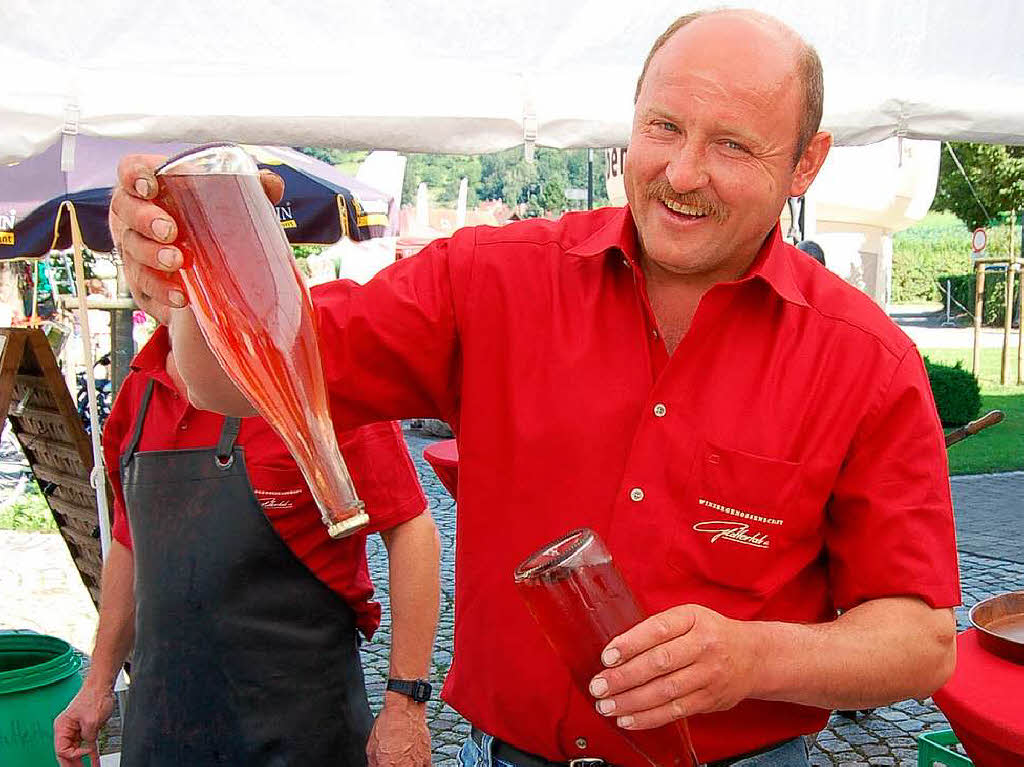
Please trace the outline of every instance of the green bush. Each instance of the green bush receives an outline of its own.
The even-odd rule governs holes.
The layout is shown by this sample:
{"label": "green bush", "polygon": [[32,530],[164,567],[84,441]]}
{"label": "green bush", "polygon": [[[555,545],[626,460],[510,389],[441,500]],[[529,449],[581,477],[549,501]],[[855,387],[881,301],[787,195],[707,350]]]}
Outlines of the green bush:
{"label": "green bush", "polygon": [[56,532],[57,528],[46,500],[40,491],[35,481],[29,480],[23,494],[0,506],[0,529],[24,531]]}
{"label": "green bush", "polygon": [[941,422],[944,426],[951,427],[964,425],[977,417],[981,407],[981,400],[979,383],[973,374],[963,369],[959,360],[954,366],[933,363],[925,356],[924,361]]}

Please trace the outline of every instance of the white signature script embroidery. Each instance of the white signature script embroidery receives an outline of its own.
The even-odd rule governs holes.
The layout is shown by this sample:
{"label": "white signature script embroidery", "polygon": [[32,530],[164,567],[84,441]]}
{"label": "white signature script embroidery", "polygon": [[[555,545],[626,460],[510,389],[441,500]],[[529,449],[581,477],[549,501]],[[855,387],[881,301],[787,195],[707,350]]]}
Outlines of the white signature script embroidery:
{"label": "white signature script embroidery", "polygon": [[706,521],[693,524],[693,531],[712,533],[711,542],[715,542],[722,538],[749,546],[766,549],[770,546],[769,535],[762,533],[748,534],[749,524],[726,521]]}
{"label": "white signature script embroidery", "polygon": [[294,505],[291,500],[273,499],[259,499],[260,506],[264,509],[291,509]]}

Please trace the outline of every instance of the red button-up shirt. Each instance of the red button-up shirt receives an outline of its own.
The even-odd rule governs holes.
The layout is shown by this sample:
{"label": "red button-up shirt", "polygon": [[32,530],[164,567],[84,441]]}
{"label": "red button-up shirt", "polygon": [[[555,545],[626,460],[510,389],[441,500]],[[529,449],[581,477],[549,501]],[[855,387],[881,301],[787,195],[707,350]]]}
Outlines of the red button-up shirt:
{"label": "red button-up shirt", "polygon": [[[314,288],[335,418],[352,424],[395,417],[436,416],[452,423],[459,439],[455,649],[443,696],[475,725],[525,751],[560,761],[589,754],[623,765],[640,764],[609,721],[596,714],[593,700],[573,690],[567,673],[513,590],[513,570],[531,552],[575,527],[590,526],[604,538],[627,580],[650,612],[693,601],[739,619],[819,622],[872,598],[911,594],[936,607],[958,604],[959,588],[947,468],[942,433],[920,356],[911,342],[870,299],[771,234],[744,278],[714,287],[702,298],[688,332],[670,358],[659,335],[637,259],[637,237],[629,209],[607,209],[505,227],[465,229],[390,267],[365,286],[336,282]],[[697,754],[706,761],[737,754],[825,725],[827,711],[793,704],[748,700],[729,711],[691,718]]]}
{"label": "red button-up shirt", "polygon": [[[353,481],[371,519],[366,531],[338,540],[329,538],[307,484],[280,437],[261,417],[242,418],[237,444],[245,449],[247,471],[255,494],[274,530],[310,571],[342,597],[356,612],[357,627],[369,638],[380,623],[380,605],[372,600],[373,590],[365,555],[366,535],[404,522],[424,512],[426,503],[397,424],[390,422],[372,423],[349,432],[337,431],[337,438]],[[223,416],[193,408],[176,389],[164,367],[169,347],[167,330],[161,326],[135,358],[105,424],[103,440],[105,462],[114,493],[113,537],[131,549],[131,537],[118,470],[120,457],[127,448],[148,379],[156,381],[137,450],[143,451],[215,447],[223,424]]]}

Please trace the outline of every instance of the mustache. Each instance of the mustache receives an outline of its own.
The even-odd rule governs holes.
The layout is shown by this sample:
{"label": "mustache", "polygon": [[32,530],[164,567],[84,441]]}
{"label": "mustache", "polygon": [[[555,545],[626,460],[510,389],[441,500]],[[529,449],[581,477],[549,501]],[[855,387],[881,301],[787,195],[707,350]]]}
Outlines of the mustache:
{"label": "mustache", "polygon": [[667,201],[696,209],[720,223],[724,222],[728,216],[728,212],[720,202],[700,192],[677,193],[665,177],[652,181],[647,185],[646,192],[648,198],[657,201]]}

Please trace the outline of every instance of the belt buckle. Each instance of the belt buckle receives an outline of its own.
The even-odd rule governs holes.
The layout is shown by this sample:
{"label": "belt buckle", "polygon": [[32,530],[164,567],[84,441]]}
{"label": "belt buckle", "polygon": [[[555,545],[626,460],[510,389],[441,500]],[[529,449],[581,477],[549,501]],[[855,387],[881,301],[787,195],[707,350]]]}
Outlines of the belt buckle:
{"label": "belt buckle", "polygon": [[602,759],[598,758],[591,758],[585,757],[583,758],[570,759],[568,763],[568,767],[609,767],[608,763]]}

